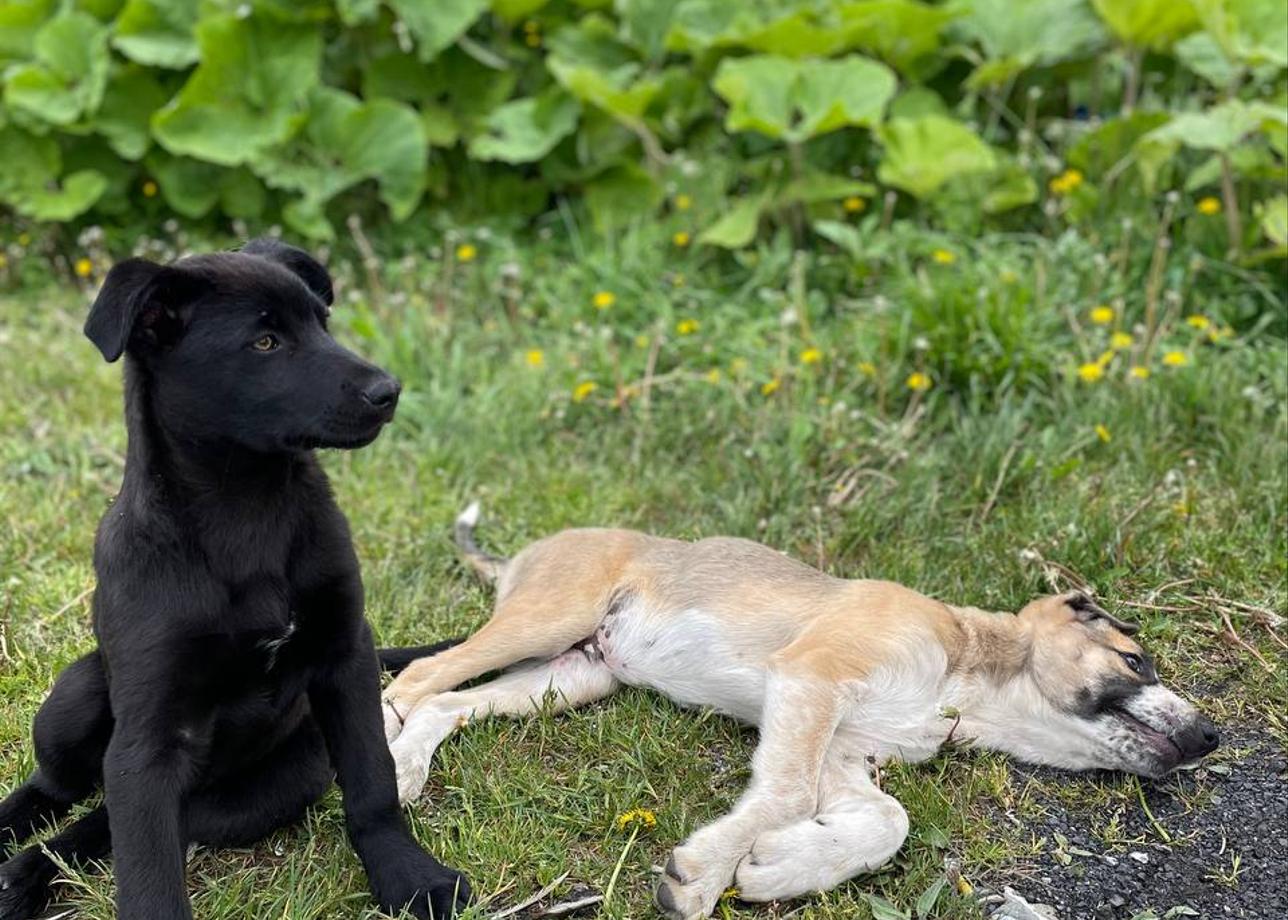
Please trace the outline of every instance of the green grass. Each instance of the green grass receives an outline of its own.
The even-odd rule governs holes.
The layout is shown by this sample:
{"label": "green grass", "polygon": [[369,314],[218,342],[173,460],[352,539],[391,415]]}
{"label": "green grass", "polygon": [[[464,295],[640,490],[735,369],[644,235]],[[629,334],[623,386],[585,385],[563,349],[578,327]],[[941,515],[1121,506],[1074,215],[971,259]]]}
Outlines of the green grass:
{"label": "green grass", "polygon": [[[395,425],[370,449],[324,457],[364,561],[370,618],[384,644],[419,643],[472,630],[486,619],[490,599],[456,563],[449,536],[451,518],[471,498],[485,502],[484,542],[504,552],[566,525],[626,525],[684,538],[724,533],[758,538],[840,575],[893,578],[950,601],[1008,610],[1072,577],[1092,582],[1113,611],[1139,619],[1165,678],[1199,698],[1218,720],[1257,724],[1288,744],[1288,669],[1259,609],[1284,612],[1288,352],[1276,333],[1284,324],[1283,290],[1228,266],[1172,256],[1153,304],[1159,339],[1151,353],[1115,357],[1102,381],[1081,383],[1074,370],[1102,353],[1109,331],[1087,322],[1091,305],[1113,303],[1126,330],[1147,317],[1149,239],[1121,245],[1080,239],[894,240],[860,268],[832,255],[797,256],[776,245],[729,262],[671,248],[656,234],[593,245],[561,230],[552,241],[523,245],[491,236],[468,265],[425,257],[387,266],[374,276],[341,270],[340,337],[403,376],[406,391]],[[560,874],[603,891],[622,864],[605,917],[648,917],[652,871],[693,828],[728,808],[745,782],[754,733],[714,715],[681,710],[655,695],[631,690],[572,714],[472,725],[441,748],[427,795],[407,811],[421,840],[446,861],[463,868],[493,908],[520,901]],[[93,528],[120,480],[124,445],[118,368],[105,366],[79,331],[88,292],[56,289],[0,294],[0,694],[0,789],[9,790],[31,767],[29,722],[58,669],[91,646],[87,598]],[[1133,779],[1098,776],[1037,785],[991,755],[952,750],[921,766],[891,768],[885,782],[909,809],[913,834],[889,868],[808,900],[777,906],[722,905],[725,917],[866,918],[867,892],[908,909],[952,858],[972,882],[999,886],[1046,842],[996,817],[1003,808],[1031,818],[1040,792],[1137,808]],[[306,823],[244,852],[199,851],[190,864],[190,889],[203,919],[371,917],[363,873],[347,845],[334,792]],[[85,918],[110,918],[111,880],[80,872],[62,893]],[[636,806],[654,810],[658,827],[634,840],[613,828],[614,817]],[[1194,312],[1234,331],[1216,344],[1181,319]],[[1224,635],[1223,609],[1242,638],[1278,669],[1272,674]],[[939,916],[976,916],[972,902],[945,893]],[[930,374],[934,386],[917,394],[904,385],[913,370]],[[949,245],[959,258],[949,266],[928,259],[932,245]],[[1139,361],[1153,370],[1148,380],[1131,381],[1126,366]],[[1181,350],[1186,366],[1164,368],[1160,354]],[[598,289],[616,294],[608,311],[591,306]],[[598,385],[582,403],[570,394],[584,380]],[[697,331],[678,334],[681,319],[697,319]]]}

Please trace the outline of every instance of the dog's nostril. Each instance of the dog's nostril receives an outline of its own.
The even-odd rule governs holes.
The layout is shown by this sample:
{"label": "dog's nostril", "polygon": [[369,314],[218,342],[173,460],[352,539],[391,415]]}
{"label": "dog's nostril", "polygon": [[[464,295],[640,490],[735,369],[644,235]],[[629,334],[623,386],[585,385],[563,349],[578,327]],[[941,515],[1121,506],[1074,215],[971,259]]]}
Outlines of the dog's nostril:
{"label": "dog's nostril", "polygon": [[1201,734],[1203,743],[1204,753],[1209,753],[1214,750],[1219,746],[1220,740],[1219,732],[1211,722],[1205,722],[1201,728]]}
{"label": "dog's nostril", "polygon": [[365,388],[362,392],[363,399],[374,407],[381,409],[389,408],[395,405],[398,399],[401,388],[399,381],[392,377],[384,377]]}

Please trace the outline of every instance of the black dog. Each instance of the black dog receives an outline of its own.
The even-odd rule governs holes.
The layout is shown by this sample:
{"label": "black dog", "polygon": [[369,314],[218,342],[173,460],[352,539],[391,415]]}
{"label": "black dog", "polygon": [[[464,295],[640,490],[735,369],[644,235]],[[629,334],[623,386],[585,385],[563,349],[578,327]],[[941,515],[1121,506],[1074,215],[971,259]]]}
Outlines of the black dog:
{"label": "black dog", "polygon": [[[332,281],[323,267],[298,248],[259,239],[240,252],[188,257],[166,267],[133,258],[111,269],[84,328],[108,362],[126,353],[125,407],[129,442],[123,484],[96,535],[94,615],[98,649],[64,670],[33,723],[38,770],[0,805],[0,843],[24,840],[104,785],[104,803],[47,842],[48,852],[65,859],[115,858],[120,920],[173,920],[192,916],[184,887],[187,843],[241,846],[301,817],[336,777],[343,792],[348,831],[381,909],[447,919],[469,899],[464,879],[426,854],[409,834],[398,805],[393,765],[383,736],[377,654],[364,615],[363,587],[347,524],[310,449],[365,446],[393,416],[401,387],[395,378],[344,349],[326,332]],[[0,920],[27,920],[45,905],[56,863],[33,846],[0,865]],[[425,653],[419,650],[389,655],[394,667]]]}

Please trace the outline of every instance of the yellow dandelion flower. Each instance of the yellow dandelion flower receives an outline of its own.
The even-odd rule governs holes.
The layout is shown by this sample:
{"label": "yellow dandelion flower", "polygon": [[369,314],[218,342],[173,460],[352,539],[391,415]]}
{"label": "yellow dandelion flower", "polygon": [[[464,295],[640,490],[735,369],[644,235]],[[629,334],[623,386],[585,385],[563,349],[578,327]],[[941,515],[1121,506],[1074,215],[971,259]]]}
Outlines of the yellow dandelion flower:
{"label": "yellow dandelion flower", "polygon": [[722,378],[722,371],[718,368],[711,368],[704,376],[705,381],[711,384],[719,384]]}
{"label": "yellow dandelion flower", "polygon": [[638,825],[646,829],[653,829],[657,823],[655,815],[650,809],[632,809],[616,817],[615,822],[616,829],[621,831],[632,825]]}
{"label": "yellow dandelion flower", "polygon": [[687,281],[686,276],[682,273],[675,273],[671,279],[672,286],[677,288],[684,287]]}
{"label": "yellow dandelion flower", "polygon": [[730,362],[730,372],[736,375],[743,373],[748,367],[748,362],[745,358],[737,357]]}
{"label": "yellow dandelion flower", "polygon": [[543,366],[545,361],[545,357],[543,351],[539,349],[531,349],[526,352],[525,359],[528,366],[535,368]]}
{"label": "yellow dandelion flower", "polygon": [[678,335],[683,336],[691,335],[698,331],[699,327],[699,323],[696,319],[686,318],[678,321],[675,328]]}
{"label": "yellow dandelion flower", "polygon": [[1234,330],[1229,326],[1224,326],[1219,328],[1214,328],[1209,331],[1208,338],[1213,342],[1217,342],[1233,336]]}
{"label": "yellow dandelion flower", "polygon": [[650,340],[648,336],[641,334],[634,337],[634,343],[636,347],[641,349],[648,348],[650,344]]}
{"label": "yellow dandelion flower", "polygon": [[594,392],[599,388],[594,381],[584,381],[576,386],[572,392],[571,398],[574,403],[580,403],[584,401]]}
{"label": "yellow dandelion flower", "polygon": [[1189,502],[1182,500],[1177,502],[1173,503],[1172,507],[1175,514],[1181,517],[1187,517],[1191,514],[1192,508]]}
{"label": "yellow dandelion flower", "polygon": [[673,244],[677,247],[683,248],[688,246],[691,239],[690,234],[686,231],[678,231],[673,234],[672,239]]}
{"label": "yellow dandelion flower", "polygon": [[1208,329],[1211,325],[1211,321],[1205,316],[1197,314],[1187,316],[1185,321],[1187,325],[1200,331]]}
{"label": "yellow dandelion flower", "polygon": [[935,263],[942,265],[950,265],[954,263],[957,257],[952,251],[944,249],[935,249],[932,253],[932,258]]}
{"label": "yellow dandelion flower", "polygon": [[1129,348],[1133,345],[1134,340],[1131,334],[1120,331],[1115,331],[1110,338],[1110,344],[1111,348],[1118,350]]}
{"label": "yellow dandelion flower", "polygon": [[611,308],[616,302],[616,297],[613,292],[606,290],[599,290],[593,296],[592,303],[595,308],[602,311]]}
{"label": "yellow dandelion flower", "polygon": [[776,376],[762,384],[761,389],[762,395],[769,396],[776,392],[781,387],[781,379]]}
{"label": "yellow dandelion flower", "polygon": [[848,213],[860,213],[866,209],[867,203],[865,199],[857,196],[851,196],[844,199],[842,203],[843,209]]}
{"label": "yellow dandelion flower", "polygon": [[956,887],[959,894],[964,897],[970,896],[974,891],[973,887],[964,876],[958,876],[956,883]]}
{"label": "yellow dandelion flower", "polygon": [[469,243],[463,243],[456,248],[455,252],[455,256],[457,260],[463,263],[467,263],[473,260],[477,257],[478,253],[477,247],[473,244]]}
{"label": "yellow dandelion flower", "polygon": [[1111,306],[1101,304],[1095,307],[1090,311],[1089,316],[1092,322],[1098,325],[1107,325],[1113,322],[1117,313]]}
{"label": "yellow dandelion flower", "polygon": [[1077,374],[1082,381],[1088,383],[1093,383],[1100,380],[1104,374],[1104,366],[1097,362],[1082,364],[1078,369]]}
{"label": "yellow dandelion flower", "polygon": [[1104,443],[1109,443],[1112,438],[1110,431],[1104,424],[1098,424],[1093,428],[1098,438]]}
{"label": "yellow dandelion flower", "polygon": [[805,365],[813,365],[821,362],[823,358],[823,354],[821,350],[817,348],[811,347],[802,351],[800,355],[800,362]]}
{"label": "yellow dandelion flower", "polygon": [[1221,212],[1222,208],[1222,204],[1218,198],[1212,196],[1208,196],[1201,199],[1197,204],[1197,209],[1201,214],[1209,216],[1215,215]]}
{"label": "yellow dandelion flower", "polygon": [[1101,354],[1097,359],[1097,363],[1104,367],[1106,367],[1112,360],[1116,353],[1111,349],[1103,352]]}
{"label": "yellow dandelion flower", "polygon": [[156,196],[159,190],[156,181],[148,180],[142,184],[142,194],[147,198],[152,198]]}
{"label": "yellow dandelion flower", "polygon": [[1067,195],[1073,191],[1082,184],[1084,177],[1080,170],[1069,168],[1059,175],[1051,179],[1048,184],[1050,191],[1057,195]]}
{"label": "yellow dandelion flower", "polygon": [[681,193],[676,195],[673,202],[674,206],[677,211],[688,211],[692,206],[693,202],[691,196],[685,193]]}
{"label": "yellow dandelion flower", "polygon": [[1012,285],[1018,282],[1019,278],[1018,274],[1012,270],[1008,269],[1003,269],[999,275],[1000,280],[1007,285]]}
{"label": "yellow dandelion flower", "polygon": [[922,372],[913,372],[906,380],[906,386],[910,389],[916,392],[923,392],[929,389],[932,385],[932,381],[929,375]]}
{"label": "yellow dandelion flower", "polygon": [[1162,362],[1165,366],[1174,367],[1180,367],[1189,363],[1189,358],[1184,352],[1178,351],[1170,351],[1163,355]]}
{"label": "yellow dandelion flower", "polygon": [[1150,371],[1148,367],[1136,365],[1137,366],[1132,366],[1129,373],[1132,378],[1139,380],[1143,380],[1148,379],[1150,375]]}
{"label": "yellow dandelion flower", "polygon": [[858,369],[861,374],[868,377],[875,377],[877,372],[876,366],[872,362],[864,361],[858,364]]}
{"label": "yellow dandelion flower", "polygon": [[83,257],[76,260],[73,267],[76,275],[81,278],[87,278],[93,273],[94,267],[93,262],[88,258]]}
{"label": "yellow dandelion flower", "polygon": [[26,232],[22,232],[17,237],[17,241],[20,246],[25,247],[31,243],[31,235]]}

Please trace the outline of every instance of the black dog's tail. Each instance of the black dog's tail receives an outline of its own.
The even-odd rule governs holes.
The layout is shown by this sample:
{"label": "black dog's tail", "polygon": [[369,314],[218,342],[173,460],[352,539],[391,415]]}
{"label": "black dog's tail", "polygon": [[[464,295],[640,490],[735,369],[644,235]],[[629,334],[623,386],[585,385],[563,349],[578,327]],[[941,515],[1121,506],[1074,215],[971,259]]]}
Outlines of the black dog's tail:
{"label": "black dog's tail", "polygon": [[454,530],[455,541],[466,563],[479,574],[482,579],[491,584],[495,583],[508,563],[508,559],[492,555],[481,549],[475,541],[474,532],[480,517],[480,504],[475,500],[456,518]]}
{"label": "black dog's tail", "polygon": [[433,656],[464,641],[464,637],[458,637],[427,646],[411,647],[387,648],[378,649],[377,653],[382,670],[396,676],[418,659]]}

